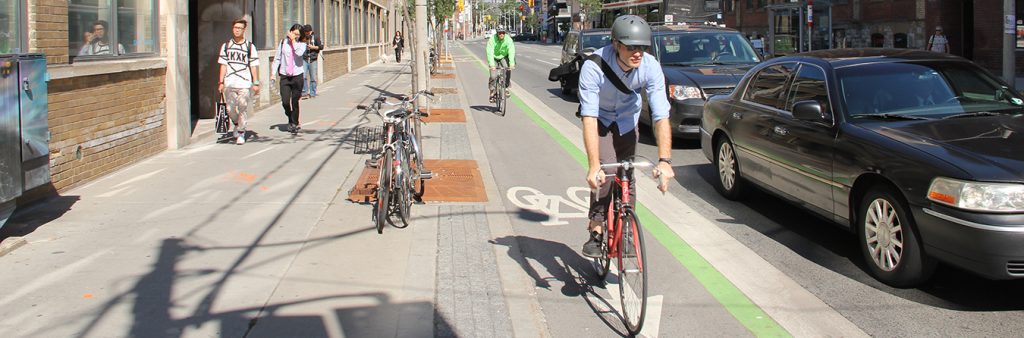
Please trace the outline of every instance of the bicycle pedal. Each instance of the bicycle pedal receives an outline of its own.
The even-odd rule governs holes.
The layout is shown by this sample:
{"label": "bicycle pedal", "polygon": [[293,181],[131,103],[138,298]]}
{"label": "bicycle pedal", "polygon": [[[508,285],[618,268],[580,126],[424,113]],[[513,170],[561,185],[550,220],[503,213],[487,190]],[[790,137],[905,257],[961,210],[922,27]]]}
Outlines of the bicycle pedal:
{"label": "bicycle pedal", "polygon": [[433,172],[430,170],[423,170],[420,174],[420,178],[423,179],[432,179],[434,176]]}

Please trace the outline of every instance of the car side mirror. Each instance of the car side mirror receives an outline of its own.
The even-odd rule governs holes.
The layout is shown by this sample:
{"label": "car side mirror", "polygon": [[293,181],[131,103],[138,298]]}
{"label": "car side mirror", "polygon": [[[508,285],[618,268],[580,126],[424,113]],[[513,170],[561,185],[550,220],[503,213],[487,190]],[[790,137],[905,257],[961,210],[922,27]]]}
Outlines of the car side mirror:
{"label": "car side mirror", "polygon": [[825,121],[825,117],[822,106],[818,101],[810,100],[806,100],[804,101],[800,101],[794,104],[792,113],[794,117],[799,120],[815,122],[821,122]]}

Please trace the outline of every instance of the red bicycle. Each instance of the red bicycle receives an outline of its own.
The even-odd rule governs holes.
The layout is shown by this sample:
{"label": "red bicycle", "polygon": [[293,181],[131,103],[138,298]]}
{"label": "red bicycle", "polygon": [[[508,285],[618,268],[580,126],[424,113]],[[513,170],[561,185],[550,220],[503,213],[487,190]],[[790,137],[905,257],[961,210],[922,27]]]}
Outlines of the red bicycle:
{"label": "red bicycle", "polygon": [[614,177],[611,194],[612,198],[603,227],[602,256],[595,259],[599,277],[605,278],[609,270],[611,261],[616,260],[619,276],[619,289],[622,308],[622,319],[629,334],[634,336],[640,333],[646,315],[647,299],[647,269],[642,227],[634,209],[633,197],[630,182],[634,180],[633,169],[655,167],[650,161],[637,161],[629,159],[618,163],[600,165],[603,170],[615,169],[617,173],[605,175],[607,177]]}

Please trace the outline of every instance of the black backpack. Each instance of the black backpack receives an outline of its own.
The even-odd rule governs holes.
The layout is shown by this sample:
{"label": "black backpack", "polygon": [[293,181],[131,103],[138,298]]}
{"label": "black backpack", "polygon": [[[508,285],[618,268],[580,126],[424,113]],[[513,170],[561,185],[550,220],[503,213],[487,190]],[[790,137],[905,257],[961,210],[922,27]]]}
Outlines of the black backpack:
{"label": "black backpack", "polygon": [[[611,81],[614,86],[621,92],[625,94],[633,94],[634,92],[628,88],[614,72],[610,66],[598,54],[592,54],[584,58],[584,63],[587,60],[597,63],[601,68],[606,78]],[[579,104],[575,114],[577,118],[581,118],[581,112],[582,104]],[[582,57],[578,53],[577,58]],[[571,63],[575,65],[575,62]]]}

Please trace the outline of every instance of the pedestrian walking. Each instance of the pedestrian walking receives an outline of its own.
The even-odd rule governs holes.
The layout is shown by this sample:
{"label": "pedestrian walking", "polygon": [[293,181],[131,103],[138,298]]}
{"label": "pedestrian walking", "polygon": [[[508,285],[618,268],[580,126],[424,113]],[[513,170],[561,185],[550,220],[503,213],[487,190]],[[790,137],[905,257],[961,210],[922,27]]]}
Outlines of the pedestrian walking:
{"label": "pedestrian walking", "polygon": [[228,115],[234,125],[233,135],[236,139],[236,144],[241,145],[245,143],[246,137],[247,115],[252,103],[253,94],[258,95],[260,90],[259,73],[258,68],[259,64],[257,50],[253,44],[245,39],[244,35],[247,27],[247,20],[239,19],[232,22],[232,39],[221,46],[218,61],[220,65],[218,91],[225,99]]}
{"label": "pedestrian walking", "polygon": [[401,31],[396,31],[395,36],[392,42],[392,45],[395,51],[396,63],[401,63],[401,54],[404,47],[404,39]]}
{"label": "pedestrian walking", "polygon": [[936,26],[935,33],[929,38],[927,46],[927,50],[935,52],[946,53],[950,53],[950,47],[948,38],[943,34],[943,30],[941,26]]}
{"label": "pedestrian walking", "polygon": [[299,122],[300,113],[299,102],[303,86],[304,62],[303,57],[307,49],[307,45],[300,32],[303,26],[295,23],[289,30],[286,37],[278,46],[272,66],[273,71],[279,76],[281,102],[289,122],[288,131],[294,134],[301,128]]}
{"label": "pedestrian walking", "polygon": [[312,26],[307,24],[302,29],[304,39],[308,46],[307,51],[304,57],[305,65],[305,69],[304,86],[302,96],[309,98],[317,96],[318,57],[320,52],[323,48],[323,44],[317,35],[313,30]]}

